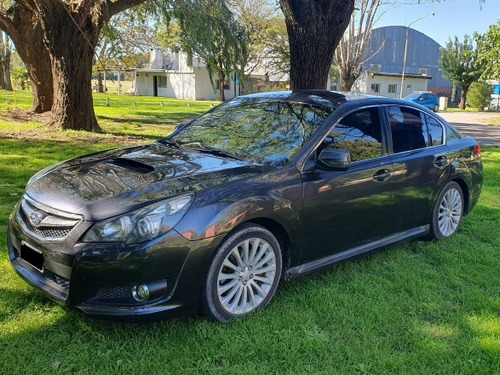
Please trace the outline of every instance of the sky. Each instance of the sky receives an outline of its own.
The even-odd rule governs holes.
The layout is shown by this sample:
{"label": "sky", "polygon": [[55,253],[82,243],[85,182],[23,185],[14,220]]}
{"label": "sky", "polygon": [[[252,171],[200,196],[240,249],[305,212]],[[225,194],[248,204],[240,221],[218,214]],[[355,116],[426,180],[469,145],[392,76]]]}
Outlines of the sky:
{"label": "sky", "polygon": [[[441,2],[433,2],[424,0],[422,4],[404,5],[398,4],[391,7],[385,6],[379,9],[380,18],[373,28],[388,26],[407,26],[415,21],[410,28],[420,31],[433,39],[443,47],[451,36],[452,40],[456,35],[461,42],[465,34],[472,36],[475,31],[483,34],[487,31],[489,26],[496,23],[500,18],[500,0],[487,0],[481,5],[478,0],[441,0]],[[434,16],[429,15],[434,12]],[[420,20],[418,19],[422,17],[426,17]],[[405,2],[400,0],[400,3]],[[381,13],[387,9],[383,14]]]}

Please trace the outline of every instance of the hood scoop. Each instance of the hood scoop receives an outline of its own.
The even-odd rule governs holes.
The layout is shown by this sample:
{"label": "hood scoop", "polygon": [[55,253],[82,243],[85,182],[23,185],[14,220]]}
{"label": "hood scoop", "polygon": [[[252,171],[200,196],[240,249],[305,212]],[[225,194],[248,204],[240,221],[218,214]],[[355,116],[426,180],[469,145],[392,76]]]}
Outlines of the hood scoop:
{"label": "hood scoop", "polygon": [[133,171],[138,173],[145,174],[152,172],[156,169],[150,165],[134,160],[125,158],[117,157],[119,158],[114,158],[107,161],[106,163],[125,169]]}

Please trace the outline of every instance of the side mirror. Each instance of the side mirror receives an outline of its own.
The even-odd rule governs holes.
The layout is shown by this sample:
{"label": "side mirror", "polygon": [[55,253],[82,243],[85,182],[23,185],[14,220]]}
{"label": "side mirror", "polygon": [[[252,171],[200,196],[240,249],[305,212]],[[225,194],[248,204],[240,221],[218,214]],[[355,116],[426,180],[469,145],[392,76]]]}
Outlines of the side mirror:
{"label": "side mirror", "polygon": [[320,153],[315,164],[321,169],[333,171],[347,171],[350,167],[351,159],[350,154],[347,150],[337,149],[332,149],[324,148]]}

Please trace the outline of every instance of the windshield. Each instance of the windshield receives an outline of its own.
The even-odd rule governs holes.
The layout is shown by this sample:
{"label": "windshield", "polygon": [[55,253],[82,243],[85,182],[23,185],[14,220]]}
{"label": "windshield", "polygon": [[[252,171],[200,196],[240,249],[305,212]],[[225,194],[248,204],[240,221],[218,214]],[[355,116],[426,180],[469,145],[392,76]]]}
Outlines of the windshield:
{"label": "windshield", "polygon": [[288,101],[265,98],[238,98],[229,102],[224,103],[196,119],[186,127],[173,134],[168,140],[174,142],[180,147],[204,150],[217,151],[262,164],[277,165],[283,165],[292,159],[304,145],[311,136],[331,113],[332,108]]}

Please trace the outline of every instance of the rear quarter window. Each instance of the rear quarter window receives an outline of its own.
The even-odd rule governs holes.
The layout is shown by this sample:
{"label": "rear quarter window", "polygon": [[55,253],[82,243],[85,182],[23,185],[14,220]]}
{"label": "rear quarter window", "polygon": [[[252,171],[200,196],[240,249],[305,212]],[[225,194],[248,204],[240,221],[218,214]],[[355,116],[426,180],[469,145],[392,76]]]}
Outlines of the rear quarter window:
{"label": "rear quarter window", "polygon": [[451,126],[447,124],[445,125],[446,129],[446,131],[447,137],[446,135],[447,143],[452,141],[461,139],[462,137],[461,133],[459,133],[456,129]]}
{"label": "rear quarter window", "polygon": [[442,124],[434,118],[430,116],[426,115],[426,120],[428,135],[428,146],[433,146],[442,145],[444,142],[444,129]]}

